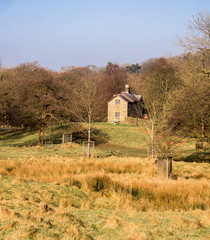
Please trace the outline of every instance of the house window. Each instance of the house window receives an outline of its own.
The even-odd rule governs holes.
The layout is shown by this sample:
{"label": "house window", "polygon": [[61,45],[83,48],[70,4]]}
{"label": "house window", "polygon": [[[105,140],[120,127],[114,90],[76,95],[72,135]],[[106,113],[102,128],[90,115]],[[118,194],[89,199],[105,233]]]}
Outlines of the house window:
{"label": "house window", "polygon": [[115,105],[120,105],[120,99],[116,99],[115,101]]}
{"label": "house window", "polygon": [[118,118],[120,117],[120,112],[115,112],[115,117]]}

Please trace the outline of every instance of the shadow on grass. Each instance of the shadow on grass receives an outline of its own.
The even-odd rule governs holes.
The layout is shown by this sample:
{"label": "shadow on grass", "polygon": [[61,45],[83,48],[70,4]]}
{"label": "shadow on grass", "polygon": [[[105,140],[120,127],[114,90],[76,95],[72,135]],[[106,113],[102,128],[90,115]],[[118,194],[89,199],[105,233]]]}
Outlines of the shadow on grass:
{"label": "shadow on grass", "polygon": [[[104,144],[108,142],[109,138],[108,134],[102,132],[102,130],[98,129],[93,129],[91,133],[91,141],[94,141],[95,143],[95,145]],[[73,142],[75,142],[81,144],[84,142],[82,141],[87,141],[88,135],[88,133],[86,129],[84,129],[80,131],[73,132],[72,137]]]}
{"label": "shadow on grass", "polygon": [[[80,127],[80,130],[76,129],[75,131],[75,129],[67,131],[66,132],[64,128],[58,128],[54,131],[49,133],[46,132],[44,140],[45,142],[49,141],[54,143],[52,144],[61,144],[62,142],[62,135],[65,134],[72,134],[72,141],[76,143],[81,144],[84,142],[82,141],[87,141],[87,136],[88,134],[86,129],[81,129]],[[91,141],[94,141],[96,145],[108,142],[109,138],[109,136],[98,129],[93,129],[91,133]],[[67,128],[66,128],[67,130],[69,129]],[[29,141],[28,144],[30,143]]]}
{"label": "shadow on grass", "polygon": [[23,137],[27,132],[30,132],[26,129],[20,129],[16,130],[15,128],[15,130],[11,129],[0,129],[0,132],[1,140],[15,139],[19,139]]}
{"label": "shadow on grass", "polygon": [[131,147],[120,145],[108,143],[106,144],[102,144],[98,146],[98,150],[101,150],[105,153],[101,155],[110,156],[123,156],[140,157],[147,157],[148,152],[146,148],[141,148],[143,149]]}
{"label": "shadow on grass", "polygon": [[207,149],[203,150],[197,151],[190,155],[178,158],[175,158],[174,161],[180,161],[189,162],[206,163],[210,163],[210,149]]}
{"label": "shadow on grass", "polygon": [[[38,141],[38,136],[36,131],[36,137],[30,130],[26,129],[22,129],[14,130],[10,129],[8,130],[0,130],[0,145],[7,146],[32,146],[37,145]],[[88,136],[87,130],[82,128],[83,127],[77,128],[72,128],[68,126],[55,126],[52,130],[46,129],[46,131],[44,139],[45,142],[50,141],[54,143],[52,144],[61,144],[62,142],[62,137],[63,133],[67,133],[72,134],[72,141],[81,144],[84,142],[82,141],[87,141],[87,134]],[[105,133],[98,129],[93,129],[91,133],[91,141],[94,141],[96,145],[108,142],[109,138],[109,136]]]}
{"label": "shadow on grass", "polygon": [[7,146],[15,146],[19,147],[26,146],[32,146],[36,145],[38,141],[37,137],[33,136],[34,135],[30,130],[26,129],[14,129],[2,130],[1,128],[0,133],[0,145]]}

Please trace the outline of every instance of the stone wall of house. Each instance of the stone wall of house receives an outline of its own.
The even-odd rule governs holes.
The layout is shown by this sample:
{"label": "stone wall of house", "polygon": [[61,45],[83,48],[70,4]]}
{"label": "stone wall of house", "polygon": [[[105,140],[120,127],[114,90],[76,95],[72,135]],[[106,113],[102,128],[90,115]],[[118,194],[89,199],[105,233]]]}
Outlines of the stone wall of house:
{"label": "stone wall of house", "polygon": [[[127,117],[128,107],[127,103],[119,97],[114,98],[113,100],[108,103],[108,122],[113,123],[114,119],[119,121],[120,122],[124,122],[126,117]],[[120,100],[120,104],[116,104],[116,100]],[[120,113],[120,115],[118,118],[115,113],[117,113],[115,112]]]}

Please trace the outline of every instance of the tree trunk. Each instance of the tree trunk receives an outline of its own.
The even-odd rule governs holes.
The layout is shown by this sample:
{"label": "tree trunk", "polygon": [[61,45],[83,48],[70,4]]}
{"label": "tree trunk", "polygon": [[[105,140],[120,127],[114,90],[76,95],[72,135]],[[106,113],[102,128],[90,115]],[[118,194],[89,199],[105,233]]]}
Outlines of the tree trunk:
{"label": "tree trunk", "polygon": [[40,128],[39,138],[38,143],[39,146],[42,146],[44,143],[44,134],[45,128],[46,127],[42,126]]}
{"label": "tree trunk", "polygon": [[205,138],[205,125],[203,121],[202,121],[201,125],[202,139]]}
{"label": "tree trunk", "polygon": [[154,158],[154,123],[152,120],[152,124],[151,135],[151,142],[152,146],[151,153],[152,151],[151,156],[153,160]]}
{"label": "tree trunk", "polygon": [[4,125],[5,127],[9,127],[9,122],[8,115],[6,113],[4,116]]}
{"label": "tree trunk", "polygon": [[88,157],[90,157],[90,147],[91,133],[91,124],[89,121],[88,126]]}

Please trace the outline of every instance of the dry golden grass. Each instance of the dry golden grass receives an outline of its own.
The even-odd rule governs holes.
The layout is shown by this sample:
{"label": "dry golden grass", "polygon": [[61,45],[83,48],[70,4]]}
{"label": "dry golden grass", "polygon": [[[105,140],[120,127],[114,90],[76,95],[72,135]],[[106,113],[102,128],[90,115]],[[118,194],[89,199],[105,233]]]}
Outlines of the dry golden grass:
{"label": "dry golden grass", "polygon": [[[174,163],[176,174],[180,174],[178,180],[169,180],[161,179],[156,176],[156,167],[154,160],[134,158],[120,158],[112,157],[105,159],[79,159],[55,157],[49,157],[45,159],[38,159],[34,157],[26,161],[22,159],[14,160],[2,160],[0,163],[0,174],[3,176],[11,176],[17,179],[25,179],[48,183],[64,184],[80,188],[94,199],[94,206],[99,208],[113,206],[118,209],[124,209],[128,208],[132,210],[143,211],[148,211],[149,209],[158,210],[181,209],[185,210],[196,209],[209,209],[209,189],[210,185],[208,181],[209,178],[208,167],[205,163],[206,172],[201,179],[197,177],[201,170],[201,164],[194,165],[189,163],[180,168],[180,163]],[[83,204],[83,208],[91,208],[93,204],[93,200],[91,198]],[[66,200],[61,200],[60,205],[68,207],[70,203]],[[185,180],[186,168],[190,176]],[[109,204],[104,200],[109,197]]]}
{"label": "dry golden grass", "polygon": [[0,219],[8,219],[13,218],[14,214],[13,211],[12,211],[1,205],[0,206]]}
{"label": "dry golden grass", "polygon": [[106,239],[133,240],[174,239],[205,239],[210,226],[209,197],[210,193],[209,172],[209,164],[179,163],[174,162],[173,169],[177,176],[178,180],[169,180],[158,178],[156,174],[156,166],[151,159],[110,157],[105,159],[93,159],[54,157],[40,158],[33,157],[28,159],[0,160],[0,184],[4,190],[0,196],[0,237],[7,240],[46,239],[80,240],[93,239],[101,240]]}
{"label": "dry golden grass", "polygon": [[61,182],[70,176],[75,175],[88,173],[95,173],[102,172],[120,175],[127,174],[137,174],[151,176],[155,176],[156,170],[154,164],[145,163],[145,161],[141,159],[131,158],[115,158],[111,157],[107,159],[103,160],[87,159],[79,159],[56,157],[48,157],[44,159],[38,159],[33,157],[28,160],[19,159],[15,160],[2,160],[0,163],[0,173],[3,175],[20,177],[21,178],[32,179],[45,182]]}

